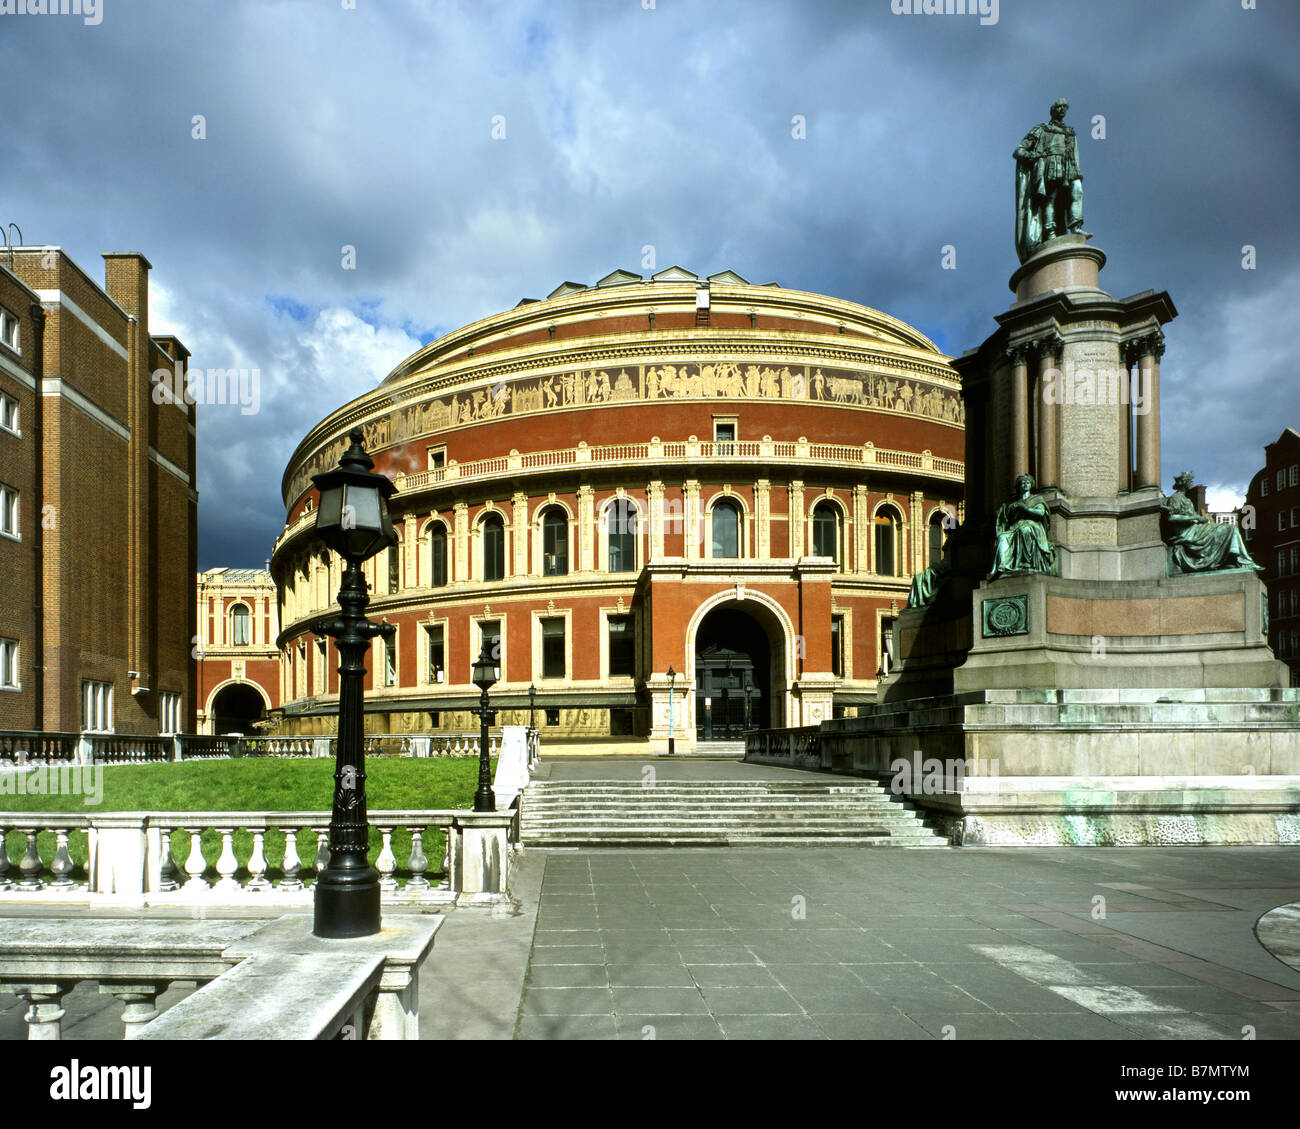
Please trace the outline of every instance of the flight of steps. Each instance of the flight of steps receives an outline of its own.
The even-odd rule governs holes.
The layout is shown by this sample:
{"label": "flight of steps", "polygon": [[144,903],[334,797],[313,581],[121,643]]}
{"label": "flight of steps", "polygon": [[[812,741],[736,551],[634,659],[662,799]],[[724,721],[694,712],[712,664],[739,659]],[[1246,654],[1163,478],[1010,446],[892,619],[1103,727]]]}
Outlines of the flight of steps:
{"label": "flight of steps", "polygon": [[947,847],[949,841],[925,826],[917,812],[876,782],[856,779],[835,779],[820,781],[660,781],[650,788],[637,781],[533,781],[522,795],[522,839],[525,847],[710,846],[864,846]]}

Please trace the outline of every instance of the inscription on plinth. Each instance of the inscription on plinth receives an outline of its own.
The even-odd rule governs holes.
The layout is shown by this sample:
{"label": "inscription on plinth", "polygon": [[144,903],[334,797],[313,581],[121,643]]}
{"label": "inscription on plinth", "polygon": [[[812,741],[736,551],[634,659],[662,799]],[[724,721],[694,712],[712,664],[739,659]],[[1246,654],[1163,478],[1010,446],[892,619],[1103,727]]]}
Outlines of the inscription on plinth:
{"label": "inscription on plinth", "polygon": [[1118,347],[1114,342],[1096,341],[1070,344],[1054,387],[1043,390],[1045,395],[1055,393],[1061,406],[1060,473],[1062,489],[1073,495],[1111,497],[1117,493],[1117,421],[1120,401],[1127,397],[1127,390],[1120,378]]}
{"label": "inscription on plinth", "polygon": [[1066,524],[1067,543],[1070,548],[1081,549],[1100,547],[1115,547],[1117,543],[1117,519],[1098,517],[1077,517],[1069,520]]}

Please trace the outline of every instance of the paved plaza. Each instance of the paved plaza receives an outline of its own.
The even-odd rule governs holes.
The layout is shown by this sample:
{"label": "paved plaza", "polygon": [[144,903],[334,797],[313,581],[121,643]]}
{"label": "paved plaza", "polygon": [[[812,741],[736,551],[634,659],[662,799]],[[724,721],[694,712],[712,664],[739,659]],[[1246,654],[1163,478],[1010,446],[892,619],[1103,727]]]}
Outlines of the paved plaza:
{"label": "paved plaza", "polygon": [[1300,849],[1243,847],[1170,849],[792,850],[590,851],[547,854],[528,973],[516,1030],[518,1038],[1200,1039],[1241,1040],[1249,1027],[1260,1040],[1300,1038],[1300,974],[1262,948],[1252,930],[1261,913],[1300,897]]}

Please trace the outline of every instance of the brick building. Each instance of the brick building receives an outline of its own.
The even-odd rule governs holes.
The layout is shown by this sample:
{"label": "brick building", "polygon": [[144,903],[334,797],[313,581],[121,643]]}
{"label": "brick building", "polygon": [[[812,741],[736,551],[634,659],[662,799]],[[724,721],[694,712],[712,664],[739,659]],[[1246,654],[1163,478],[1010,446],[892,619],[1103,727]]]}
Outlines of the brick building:
{"label": "brick building", "polygon": [[0,728],[149,734],[193,729],[195,698],[193,583],[197,566],[194,405],[154,402],[151,373],[187,363],[188,353],[176,338],[149,334],[148,261],[139,253],[105,254],[105,285],[97,284],[57,246],[25,246],[0,250],[0,574],[5,577],[5,599],[0,602]]}
{"label": "brick building", "polygon": [[263,727],[269,713],[279,705],[280,660],[277,645],[279,622],[276,590],[269,571],[261,569],[214,568],[198,575],[197,610],[199,637],[197,732],[205,734],[241,733],[247,735]]}
{"label": "brick building", "polygon": [[747,728],[809,725],[873,699],[892,617],[906,605],[911,574],[938,559],[945,531],[962,511],[964,409],[950,361],[922,334],[886,314],[835,298],[751,284],[729,270],[705,279],[675,267],[648,278],[618,270],[591,287],[572,283],[442,337],[398,365],[379,387],[340,408],[310,430],[284,472],[285,527],[270,562],[281,604],[281,693],[287,730],[330,731],[337,700],[337,655],[309,630],[334,605],[340,565],[314,538],[312,474],[335,466],[350,428],[362,427],[377,470],[395,479],[394,520],[400,544],[366,564],[372,617],[396,624],[396,638],[376,643],[367,674],[367,728],[376,733],[473,728],[470,666],[485,638],[498,649],[503,675],[492,695],[505,723],[527,721],[530,685],[536,689],[537,720],[551,748],[591,739],[663,750],[672,730],[679,747],[737,737]]}
{"label": "brick building", "polygon": [[1300,684],[1300,434],[1288,426],[1277,440],[1265,446],[1266,466],[1252,478],[1247,492],[1245,513],[1252,516],[1254,524],[1243,520],[1244,535],[1253,559],[1265,569],[1261,575],[1267,589],[1269,605],[1269,640],[1276,656],[1291,668],[1293,685]]}

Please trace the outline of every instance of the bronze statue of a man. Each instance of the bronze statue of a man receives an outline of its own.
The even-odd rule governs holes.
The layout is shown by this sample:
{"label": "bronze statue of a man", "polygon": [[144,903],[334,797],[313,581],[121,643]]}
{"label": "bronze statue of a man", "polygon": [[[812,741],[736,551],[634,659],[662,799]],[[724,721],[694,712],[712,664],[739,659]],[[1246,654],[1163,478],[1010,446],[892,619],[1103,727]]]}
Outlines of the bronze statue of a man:
{"label": "bronze statue of a man", "polygon": [[1169,570],[1172,575],[1201,572],[1243,569],[1262,571],[1262,567],[1251,559],[1237,524],[1220,524],[1197,512],[1190,496],[1195,481],[1192,472],[1186,470],[1174,479],[1175,492],[1162,506],[1164,521],[1163,535],[1168,549]]}
{"label": "bronze statue of a man", "polygon": [[1039,124],[1028,133],[1014,152],[1016,163],[1016,213],[1015,236],[1017,254],[1022,264],[1051,238],[1068,233],[1088,235],[1083,229],[1082,204],[1082,182],[1075,131],[1063,122],[1069,104],[1062,97],[1052,104],[1049,122]]}

